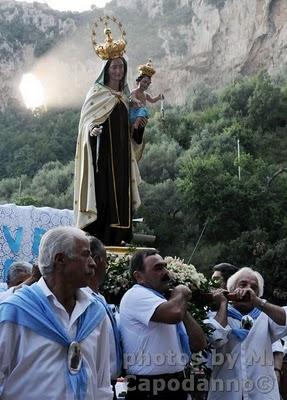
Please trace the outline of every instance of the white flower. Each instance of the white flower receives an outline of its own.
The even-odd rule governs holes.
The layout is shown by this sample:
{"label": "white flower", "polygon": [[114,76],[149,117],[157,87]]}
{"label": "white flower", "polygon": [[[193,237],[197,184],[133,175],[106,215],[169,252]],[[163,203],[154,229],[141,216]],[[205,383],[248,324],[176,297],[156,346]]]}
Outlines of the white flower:
{"label": "white flower", "polygon": [[169,271],[173,279],[177,280],[180,284],[188,284],[192,283],[199,288],[202,283],[206,282],[206,279],[202,273],[198,273],[195,267],[191,264],[187,264],[182,260],[180,258],[167,256],[164,260],[167,264],[167,268]]}

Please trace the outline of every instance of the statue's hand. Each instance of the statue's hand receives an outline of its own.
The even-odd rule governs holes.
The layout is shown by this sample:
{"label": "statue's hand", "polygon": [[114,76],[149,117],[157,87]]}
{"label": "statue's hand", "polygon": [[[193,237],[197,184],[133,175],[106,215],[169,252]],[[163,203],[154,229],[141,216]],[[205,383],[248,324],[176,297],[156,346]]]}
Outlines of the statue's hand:
{"label": "statue's hand", "polygon": [[97,136],[101,134],[103,129],[104,128],[100,125],[101,126],[97,125],[96,126],[92,128],[90,132],[90,136]]}

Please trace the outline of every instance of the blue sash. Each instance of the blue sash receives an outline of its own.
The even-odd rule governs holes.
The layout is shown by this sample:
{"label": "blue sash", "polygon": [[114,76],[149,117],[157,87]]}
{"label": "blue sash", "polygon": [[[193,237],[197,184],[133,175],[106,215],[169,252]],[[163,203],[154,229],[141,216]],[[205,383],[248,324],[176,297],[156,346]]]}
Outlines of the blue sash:
{"label": "blue sash", "polygon": [[[232,306],[228,304],[227,316],[228,316],[239,321],[241,321],[244,315],[243,315],[236,309]],[[241,341],[243,341],[247,336],[249,332],[249,330],[242,328],[233,328],[232,330],[232,334],[233,334]],[[245,315],[248,315],[254,319],[254,320],[257,319],[261,312],[258,308],[253,308],[252,311]]]}
{"label": "blue sash", "polygon": [[[182,348],[182,352],[188,356],[190,360],[192,354],[189,343],[189,339],[185,329],[184,326],[183,322],[180,322],[176,324],[176,329],[179,340]],[[156,295],[161,298],[166,299],[161,293],[151,288],[141,285],[142,286],[151,291]]]}
{"label": "blue sash", "polygon": [[[68,349],[72,341],[80,342],[90,335],[93,330],[102,322],[106,315],[104,307],[98,302],[92,302],[78,319],[77,333],[73,340],[69,337],[55,313],[49,301],[41,289],[36,283],[31,286],[26,286],[19,290],[12,296],[0,304],[0,322],[12,322],[30,329],[39,335],[56,342]],[[87,384],[87,374],[83,360],[79,373],[72,375],[69,370],[67,361],[67,373],[68,381],[77,400],[84,400],[86,396]]]}
{"label": "blue sash", "polygon": [[137,107],[133,108],[130,108],[129,113],[130,121],[132,125],[138,117],[142,117],[147,118],[149,117],[149,112],[147,108],[145,107]]}
{"label": "blue sash", "polygon": [[93,297],[97,298],[97,300],[101,302],[105,308],[108,316],[110,319],[114,335],[116,348],[117,366],[117,375],[121,374],[122,368],[123,353],[121,341],[120,334],[115,317],[110,307],[104,298],[100,296],[93,292]]}

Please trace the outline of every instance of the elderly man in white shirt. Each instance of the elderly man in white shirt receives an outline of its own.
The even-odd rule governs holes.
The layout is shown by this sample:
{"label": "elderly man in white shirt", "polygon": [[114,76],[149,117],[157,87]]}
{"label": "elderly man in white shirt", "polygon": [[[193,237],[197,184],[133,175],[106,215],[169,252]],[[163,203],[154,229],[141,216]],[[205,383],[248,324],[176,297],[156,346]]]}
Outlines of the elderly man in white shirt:
{"label": "elderly man in white shirt", "polygon": [[272,348],[272,343],[287,334],[286,317],[286,307],[280,307],[269,303],[262,298],[264,282],[262,276],[257,272],[249,268],[242,268],[229,279],[227,285],[228,292],[234,292],[235,300],[231,306],[228,302],[221,288],[214,292],[214,298],[220,309],[205,322],[214,330],[209,338],[214,348],[211,353],[212,369],[212,375],[209,384],[208,400],[279,400],[280,398],[277,380],[275,375]]}
{"label": "elderly man in white shirt", "polygon": [[48,231],[42,238],[39,251],[39,267],[43,277],[36,283],[31,286],[25,286],[0,304],[0,398],[4,400],[111,400],[113,396],[110,384],[109,367],[109,346],[107,317],[104,307],[98,302],[93,300],[81,288],[87,286],[87,282],[94,273],[95,263],[91,257],[89,242],[84,232],[74,227],[60,227]]}

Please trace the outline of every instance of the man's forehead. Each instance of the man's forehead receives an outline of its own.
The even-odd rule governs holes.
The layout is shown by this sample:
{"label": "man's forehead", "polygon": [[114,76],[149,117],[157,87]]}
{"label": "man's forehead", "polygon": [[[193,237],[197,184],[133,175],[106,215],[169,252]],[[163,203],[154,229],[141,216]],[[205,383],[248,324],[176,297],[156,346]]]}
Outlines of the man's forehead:
{"label": "man's forehead", "polygon": [[237,284],[239,284],[241,282],[246,281],[254,283],[258,285],[258,280],[256,276],[252,274],[247,272],[248,273],[243,273],[238,280]]}
{"label": "man's forehead", "polygon": [[162,264],[166,265],[166,263],[163,259],[159,254],[153,254],[155,255],[150,255],[145,258],[145,264],[147,265],[151,265]]}
{"label": "man's forehead", "polygon": [[76,248],[85,248],[90,249],[90,243],[88,239],[89,238],[76,238],[75,242]]}
{"label": "man's forehead", "polygon": [[215,278],[222,278],[222,274],[221,271],[214,271],[212,275],[213,280]]}

